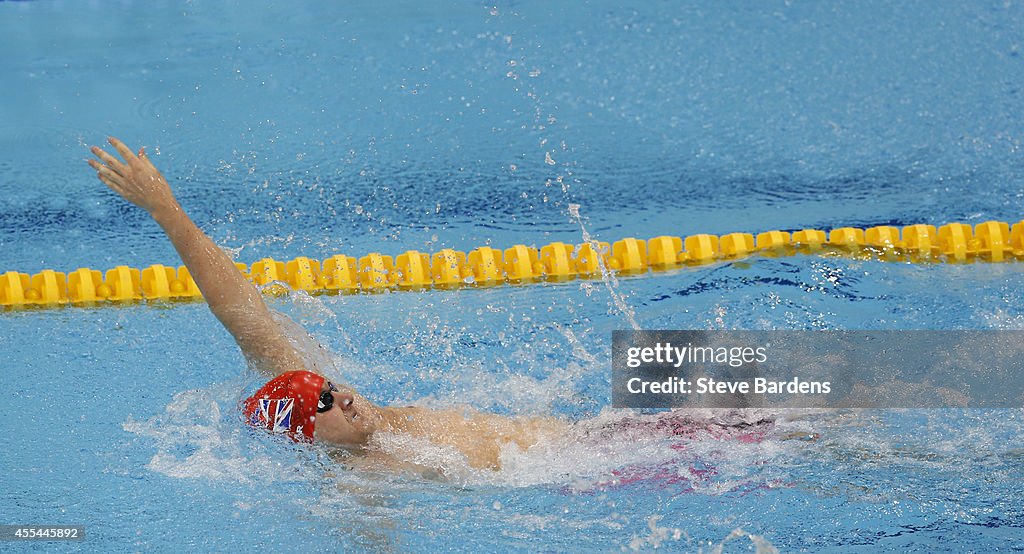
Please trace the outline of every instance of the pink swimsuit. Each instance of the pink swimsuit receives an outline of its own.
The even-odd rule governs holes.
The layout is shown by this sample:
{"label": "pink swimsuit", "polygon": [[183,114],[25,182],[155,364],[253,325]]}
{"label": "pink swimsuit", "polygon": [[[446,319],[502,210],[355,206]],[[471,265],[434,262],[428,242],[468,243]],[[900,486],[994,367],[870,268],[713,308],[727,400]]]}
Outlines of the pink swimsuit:
{"label": "pink swimsuit", "polygon": [[[669,414],[655,419],[624,419],[603,430],[619,433],[632,433],[641,432],[680,438],[668,446],[681,454],[689,450],[688,445],[696,441],[734,441],[745,444],[757,444],[765,440],[775,425],[769,419],[750,424],[726,425],[697,421]],[[703,483],[708,483],[718,475],[717,467],[705,460],[697,459],[687,460],[683,456],[679,458],[650,465],[637,465],[611,470],[611,479],[597,481],[595,488],[604,490],[623,487],[636,483],[658,484],[659,488],[674,489],[680,494],[694,491]],[[758,489],[772,488],[770,483],[760,483],[753,487],[738,487],[745,494]]]}

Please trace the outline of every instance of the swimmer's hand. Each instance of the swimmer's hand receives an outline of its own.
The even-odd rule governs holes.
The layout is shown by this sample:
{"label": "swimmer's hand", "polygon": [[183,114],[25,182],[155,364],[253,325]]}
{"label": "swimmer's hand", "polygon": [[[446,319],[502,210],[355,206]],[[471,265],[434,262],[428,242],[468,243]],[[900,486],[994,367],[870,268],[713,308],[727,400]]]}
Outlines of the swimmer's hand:
{"label": "swimmer's hand", "polygon": [[130,202],[144,209],[154,216],[159,212],[179,207],[166,180],[149,159],[144,148],[140,148],[137,155],[121,141],[110,136],[108,140],[124,161],[119,160],[97,146],[91,147],[91,152],[102,161],[88,160],[89,165],[97,171],[97,177],[111,189]]}

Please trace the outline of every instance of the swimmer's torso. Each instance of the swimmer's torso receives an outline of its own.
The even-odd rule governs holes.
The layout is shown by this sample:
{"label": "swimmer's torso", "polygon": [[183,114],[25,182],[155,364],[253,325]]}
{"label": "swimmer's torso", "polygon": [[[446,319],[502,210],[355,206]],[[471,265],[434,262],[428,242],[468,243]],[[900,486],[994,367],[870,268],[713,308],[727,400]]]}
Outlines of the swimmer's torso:
{"label": "swimmer's torso", "polygon": [[437,445],[453,447],[465,456],[470,466],[477,469],[492,469],[497,470],[501,468],[500,455],[503,448],[513,445],[522,450],[527,450],[542,440],[557,437],[567,429],[569,425],[552,418],[505,417],[478,412],[474,410],[433,410],[416,407],[398,408],[402,417],[391,423],[391,432],[404,433],[417,438],[425,439]]}

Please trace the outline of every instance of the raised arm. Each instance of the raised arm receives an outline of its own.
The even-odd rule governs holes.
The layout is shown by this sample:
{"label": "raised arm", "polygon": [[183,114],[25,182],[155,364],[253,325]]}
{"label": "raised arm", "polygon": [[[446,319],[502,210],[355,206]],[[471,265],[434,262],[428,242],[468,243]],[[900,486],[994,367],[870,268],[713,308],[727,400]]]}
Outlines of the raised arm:
{"label": "raised arm", "polygon": [[142,148],[137,155],[122,142],[111,137],[109,141],[124,161],[119,160],[99,147],[93,146],[90,151],[102,161],[89,160],[100,180],[127,200],[146,210],[162,228],[186,265],[213,313],[234,338],[247,358],[263,371],[273,376],[287,371],[307,369],[299,354],[271,315],[258,290],[242,276],[227,255],[192,222],[175,199],[166,180],[150,161]]}

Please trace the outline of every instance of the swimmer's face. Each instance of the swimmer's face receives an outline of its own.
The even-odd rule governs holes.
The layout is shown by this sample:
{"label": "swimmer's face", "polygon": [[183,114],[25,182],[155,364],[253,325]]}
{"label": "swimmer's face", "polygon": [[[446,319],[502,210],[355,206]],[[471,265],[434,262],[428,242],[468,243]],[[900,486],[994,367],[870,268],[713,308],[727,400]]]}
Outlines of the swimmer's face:
{"label": "swimmer's face", "polygon": [[347,387],[332,384],[326,380],[321,390],[322,395],[329,395],[327,404],[331,406],[324,411],[317,413],[314,434],[314,440],[347,447],[356,447],[364,445],[375,429],[376,415],[375,407],[365,399]]}

